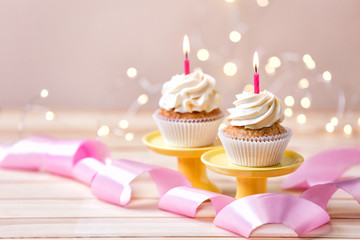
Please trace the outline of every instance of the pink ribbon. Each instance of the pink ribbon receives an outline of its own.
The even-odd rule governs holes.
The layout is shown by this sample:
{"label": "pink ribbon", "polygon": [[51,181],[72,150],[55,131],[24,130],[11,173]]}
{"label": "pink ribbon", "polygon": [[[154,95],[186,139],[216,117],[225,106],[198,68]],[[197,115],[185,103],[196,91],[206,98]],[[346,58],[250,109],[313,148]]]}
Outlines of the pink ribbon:
{"label": "pink ribbon", "polygon": [[20,141],[11,146],[8,146],[2,149],[2,153],[3,157],[0,161],[0,166],[4,168],[27,170],[39,170],[40,168],[44,168],[49,172],[67,177],[72,177],[73,171],[73,167],[82,159],[90,157],[94,158],[101,162],[105,162],[105,160],[109,155],[109,151],[107,147],[100,142],[92,140],[58,140],[47,137],[30,137]]}
{"label": "pink ribbon", "polygon": [[166,193],[160,200],[158,205],[160,209],[182,215],[190,217],[195,217],[198,208],[201,204],[207,200],[210,200],[215,209],[216,213],[217,213],[227,205],[235,200],[234,198],[224,195],[208,191],[186,186],[182,186],[173,188]]}
{"label": "pink ribbon", "polygon": [[18,142],[13,145],[3,145],[1,148],[1,152],[0,156],[3,156],[0,160],[0,166],[3,168],[17,169],[24,170],[38,170],[42,167],[50,144],[53,140],[52,138],[38,137],[30,137],[22,140]]}
{"label": "pink ribbon", "polygon": [[[11,146],[0,146],[0,166],[6,168],[33,170],[44,168],[49,172],[73,178],[91,187],[93,194],[100,199],[117,205],[124,206],[130,202],[132,190],[130,184],[135,178],[144,173],[149,173],[156,185],[160,196],[159,208],[171,212],[191,217],[195,217],[198,208],[205,201],[210,200],[216,212],[215,225],[242,235],[248,237],[255,228],[267,223],[282,223],[292,228],[299,235],[311,230],[329,221],[329,217],[323,208],[306,199],[284,194],[260,194],[247,197],[237,200],[227,196],[191,187],[189,181],[179,172],[165,168],[127,160],[114,160],[112,165],[105,165],[105,160],[109,155],[108,149],[101,142],[90,140],[59,140],[42,137],[34,137],[25,139]],[[351,183],[345,188],[349,190]],[[313,192],[310,196],[317,196]],[[358,183],[354,189],[358,189]]]}
{"label": "pink ribbon", "polygon": [[149,173],[156,185],[159,192],[160,197],[164,195],[169,190],[175,187],[182,186],[190,186],[190,182],[180,173],[170,169],[149,165],[127,160],[119,160],[114,162],[114,165],[108,165],[100,171],[98,173],[95,177],[91,185],[92,193],[100,199],[117,205],[124,206],[130,202],[132,189],[131,191],[130,183],[137,177],[146,172]]}
{"label": "pink ribbon", "polygon": [[81,160],[74,166],[72,176],[77,180],[89,186],[91,186],[92,183],[95,177],[98,173],[100,171],[105,168],[106,165],[102,162],[98,161],[97,159],[91,158],[85,158]]}
{"label": "pink ribbon", "polygon": [[316,185],[310,188],[301,194],[301,198],[307,199],[317,204],[324,209],[326,209],[328,202],[334,193],[339,189],[341,189],[348,193],[359,203],[360,203],[360,177],[358,178],[350,179],[332,183],[322,184]]}
{"label": "pink ribbon", "polygon": [[341,178],[345,171],[354,166],[360,163],[360,149],[354,148],[344,148],[338,149],[325,151],[315,155],[306,160],[296,171],[288,176],[283,183],[282,187],[287,189],[291,188],[306,189],[311,186],[318,184],[327,183],[336,181]]}
{"label": "pink ribbon", "polygon": [[281,223],[293,229],[296,233],[299,236],[320,226],[328,222],[330,218],[326,211],[312,202],[292,195],[276,193],[267,193],[261,194],[253,195],[239,199],[223,208],[215,218],[214,223],[217,226],[228,230],[246,237],[248,238],[253,230],[264,224],[273,223]]}

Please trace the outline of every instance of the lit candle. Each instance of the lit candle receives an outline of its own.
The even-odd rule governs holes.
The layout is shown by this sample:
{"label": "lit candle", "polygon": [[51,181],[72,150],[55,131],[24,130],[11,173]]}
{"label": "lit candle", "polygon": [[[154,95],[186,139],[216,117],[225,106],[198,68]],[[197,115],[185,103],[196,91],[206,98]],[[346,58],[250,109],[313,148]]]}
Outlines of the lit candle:
{"label": "lit candle", "polygon": [[255,70],[254,77],[254,92],[255,94],[259,94],[259,88],[260,90],[259,83],[259,75],[257,71],[258,69],[259,63],[259,59],[258,54],[256,51],[254,54],[253,61],[253,65]]}
{"label": "lit candle", "polygon": [[190,66],[188,57],[190,50],[190,48],[189,39],[187,35],[184,36],[183,45],[183,49],[185,56],[184,64],[185,70],[185,75],[189,74],[190,72]]}

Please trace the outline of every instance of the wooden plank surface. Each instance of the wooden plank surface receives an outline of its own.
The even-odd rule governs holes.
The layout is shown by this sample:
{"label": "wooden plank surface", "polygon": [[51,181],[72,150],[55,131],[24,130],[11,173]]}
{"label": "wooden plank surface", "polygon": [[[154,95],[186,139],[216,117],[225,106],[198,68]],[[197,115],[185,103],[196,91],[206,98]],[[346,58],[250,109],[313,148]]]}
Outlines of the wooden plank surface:
{"label": "wooden plank surface", "polygon": [[[211,238],[240,239],[237,235],[214,226],[212,222],[215,215],[214,210],[209,203],[205,203],[201,208],[196,218],[187,218],[157,209],[158,197],[157,191],[149,176],[145,174],[132,183],[133,191],[133,201],[127,206],[123,208],[101,201],[95,198],[88,187],[72,180],[49,174],[45,172],[31,172],[0,169],[0,239],[26,239],[30,238],[53,239],[101,238],[108,239],[116,238],[139,239],[198,239]],[[83,112],[60,111],[57,115],[60,120],[52,123],[44,122],[38,114],[29,115],[26,125],[26,131],[19,133],[17,129],[18,118],[22,113],[14,110],[3,110],[0,115],[0,143],[12,142],[29,135],[44,134],[61,138],[96,138],[96,118],[102,114],[98,112]],[[133,132],[135,137],[132,141],[126,141],[123,136],[108,136],[99,139],[110,147],[114,159],[123,158],[166,167],[176,169],[176,161],[173,157],[162,156],[152,152],[142,145],[141,139],[143,135],[157,129],[151,118],[151,113],[138,113],[139,117],[133,120],[130,127],[126,132]],[[360,205],[346,193],[338,190],[329,202],[328,211],[331,217],[331,222],[306,234],[303,238],[344,239],[360,239]],[[336,147],[360,147],[360,139],[358,130],[351,136],[346,136],[340,131],[330,134],[323,132],[321,118],[326,119],[334,114],[328,113],[313,117],[318,120],[310,127],[300,127],[290,120],[287,124],[293,129],[294,134],[288,148],[299,152],[306,158],[320,151]],[[270,224],[261,227],[253,232],[252,238],[284,238],[291,239],[296,237],[295,233],[284,225]],[[235,179],[217,174],[212,172],[208,172],[209,178],[219,186],[226,195],[235,196]],[[269,179],[268,192],[280,192],[298,195],[302,192],[284,190],[280,187],[283,177]],[[110,124],[115,125],[118,120],[123,118],[124,113],[111,112],[106,114]],[[346,177],[360,177],[360,165],[347,171]],[[150,124],[142,124],[143,120]]]}

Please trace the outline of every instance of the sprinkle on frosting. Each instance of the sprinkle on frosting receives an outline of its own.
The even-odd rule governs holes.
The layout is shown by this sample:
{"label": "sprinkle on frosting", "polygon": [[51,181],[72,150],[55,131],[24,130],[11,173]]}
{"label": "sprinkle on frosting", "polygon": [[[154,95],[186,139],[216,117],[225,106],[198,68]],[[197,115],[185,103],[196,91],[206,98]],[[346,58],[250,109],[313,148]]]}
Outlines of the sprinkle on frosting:
{"label": "sprinkle on frosting", "polygon": [[237,100],[233,103],[236,107],[228,109],[230,115],[227,119],[230,121],[230,125],[235,126],[243,126],[247,129],[258,129],[266,127],[269,127],[278,121],[282,122],[283,118],[283,114],[282,107],[280,103],[280,100],[271,93],[265,90],[257,94],[246,92],[245,91],[241,94],[236,95]]}
{"label": "sprinkle on frosting", "polygon": [[219,92],[215,89],[215,79],[209,75],[203,73],[200,69],[196,69],[195,71],[187,75],[182,74],[173,76],[170,81],[168,81],[163,85],[162,92],[162,96],[159,102],[160,107],[165,109],[169,111],[173,109],[176,112],[182,113],[197,112],[205,111],[206,112],[210,112],[215,109],[220,107],[221,100],[221,96]]}

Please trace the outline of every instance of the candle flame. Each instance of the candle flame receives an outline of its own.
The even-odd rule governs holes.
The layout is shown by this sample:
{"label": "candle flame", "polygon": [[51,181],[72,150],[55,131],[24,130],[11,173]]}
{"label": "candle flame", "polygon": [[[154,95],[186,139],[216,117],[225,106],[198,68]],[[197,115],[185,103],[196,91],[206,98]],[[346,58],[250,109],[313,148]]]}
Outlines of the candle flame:
{"label": "candle flame", "polygon": [[190,50],[190,46],[189,39],[187,35],[184,36],[183,45],[183,51],[186,56],[189,54]]}
{"label": "candle flame", "polygon": [[259,66],[259,57],[257,51],[254,53],[253,62],[253,66],[255,70],[256,73]]}

